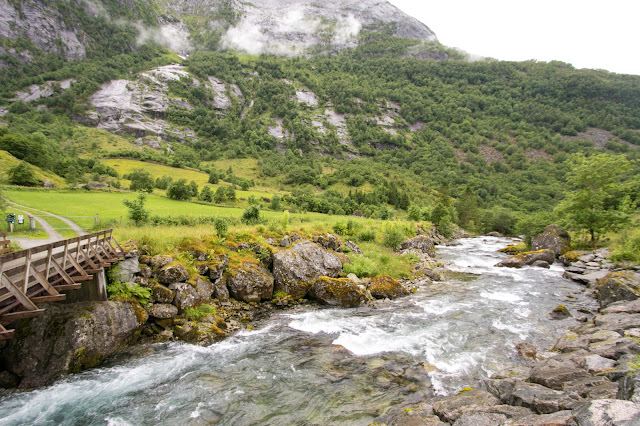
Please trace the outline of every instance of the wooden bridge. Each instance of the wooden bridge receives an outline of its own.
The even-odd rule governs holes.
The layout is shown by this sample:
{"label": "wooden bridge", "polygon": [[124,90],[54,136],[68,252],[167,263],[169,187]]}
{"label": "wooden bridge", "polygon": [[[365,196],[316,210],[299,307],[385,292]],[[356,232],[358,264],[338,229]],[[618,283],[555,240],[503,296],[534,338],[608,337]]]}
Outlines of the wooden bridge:
{"label": "wooden bridge", "polygon": [[[103,274],[104,269],[124,256],[124,251],[113,237],[113,230],[106,230],[13,253],[0,255],[0,341],[12,338],[15,330],[4,328],[14,321],[43,315],[45,311],[37,306],[43,303],[66,300],[66,295],[60,292],[82,288],[82,282],[93,280],[95,274]],[[2,248],[7,246],[9,242],[4,235],[0,235],[0,253],[7,251]]]}

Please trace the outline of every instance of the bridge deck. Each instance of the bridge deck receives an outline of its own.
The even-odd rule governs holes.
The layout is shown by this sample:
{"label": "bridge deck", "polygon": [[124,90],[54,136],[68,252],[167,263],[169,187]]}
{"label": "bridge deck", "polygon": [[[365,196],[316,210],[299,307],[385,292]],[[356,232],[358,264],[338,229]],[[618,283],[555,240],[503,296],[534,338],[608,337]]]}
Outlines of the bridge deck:
{"label": "bridge deck", "polygon": [[102,273],[104,267],[116,262],[124,256],[124,252],[113,236],[113,230],[110,229],[0,256],[0,341],[13,337],[14,330],[5,328],[5,326],[19,319],[30,318],[43,315],[45,311],[37,306],[43,303],[65,300],[66,295],[59,292],[81,288],[82,282],[92,279],[94,274]]}

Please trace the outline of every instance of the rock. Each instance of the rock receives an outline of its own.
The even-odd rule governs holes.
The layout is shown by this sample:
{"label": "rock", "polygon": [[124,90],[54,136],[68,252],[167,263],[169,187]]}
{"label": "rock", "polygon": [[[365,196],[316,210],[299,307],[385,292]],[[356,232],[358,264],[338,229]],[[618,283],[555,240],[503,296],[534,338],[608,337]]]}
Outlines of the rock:
{"label": "rock", "polygon": [[553,358],[536,364],[532,369],[531,374],[531,381],[555,390],[562,390],[564,382],[587,376],[588,374],[586,370],[577,367],[575,363],[569,360]]}
{"label": "rock", "polygon": [[516,255],[524,251],[517,246],[515,245],[508,245],[508,246],[498,250],[498,252],[501,252],[507,254],[511,256]]}
{"label": "rock", "polygon": [[164,255],[156,255],[151,258],[148,264],[150,265],[152,269],[156,270],[162,268],[168,264],[174,261],[174,258],[170,256]]}
{"label": "rock", "polygon": [[520,380],[525,381],[529,380],[531,369],[531,367],[523,366],[517,366],[501,370],[491,375],[491,379],[507,379],[507,378]]}
{"label": "rock", "polygon": [[202,346],[208,346],[225,338],[227,333],[215,324],[204,322],[195,322],[189,321],[181,325],[175,327],[174,333],[177,338],[186,342]]}
{"label": "rock", "polygon": [[581,426],[621,425],[627,425],[631,426],[640,424],[640,406],[630,401],[626,401],[614,399],[602,399],[600,400],[593,400],[586,403],[574,410],[573,414],[576,422]]}
{"label": "rock", "polygon": [[[604,387],[615,388],[613,395],[615,396],[617,389],[617,384],[612,383],[609,379],[603,376],[588,376],[563,383],[563,391],[570,393],[576,393],[582,397],[585,398],[589,397],[592,392],[597,392]],[[609,386],[613,384],[613,387]]]}
{"label": "rock", "polygon": [[290,236],[286,236],[280,241],[279,245],[282,247],[288,247],[292,245],[296,242],[302,240],[302,236],[301,238],[298,234],[293,234]]}
{"label": "rock", "polygon": [[147,311],[150,317],[160,319],[170,319],[176,317],[178,314],[178,308],[173,305],[165,303],[158,304],[154,304],[149,307]]}
{"label": "rock", "polygon": [[631,301],[636,300],[640,298],[640,278],[630,271],[623,271],[619,272],[613,272],[608,274],[602,278],[597,280],[598,300],[601,308],[604,308],[615,302],[624,301],[624,300]]}
{"label": "rock", "polygon": [[170,264],[165,266],[156,273],[156,277],[158,281],[163,284],[169,284],[179,282],[186,282],[189,278],[189,274],[187,270],[183,265],[179,264],[172,265]]}
{"label": "rock", "polygon": [[326,251],[316,244],[310,241],[303,241],[286,250],[274,254],[273,273],[275,280],[275,291],[283,291],[290,295],[295,299],[300,299],[305,296],[310,286],[321,276],[333,277],[337,277],[342,269],[342,262],[338,256],[334,253]]}
{"label": "rock", "polygon": [[556,343],[553,348],[553,350],[565,353],[569,352],[573,352],[582,349],[587,349],[590,342],[589,337],[585,336],[580,336],[573,332],[569,332],[561,337]]}
{"label": "rock", "polygon": [[563,305],[559,305],[550,312],[550,317],[555,320],[559,320],[571,317],[571,315],[567,308]]}
{"label": "rock", "polygon": [[[619,389],[617,395],[617,399],[629,400],[635,403],[640,403],[640,371],[636,371],[624,376],[620,382]],[[637,363],[638,359],[633,359]]]}
{"label": "rock", "polygon": [[140,264],[139,265],[139,276],[145,278],[151,278],[153,274],[152,275],[152,270],[148,265]]}
{"label": "rock", "polygon": [[570,235],[560,227],[553,224],[546,227],[542,233],[533,237],[531,243],[532,251],[536,251],[544,249],[548,249],[553,251],[556,257],[561,255],[570,249]]}
{"label": "rock", "polygon": [[205,300],[205,299],[200,296],[196,290],[191,284],[187,283],[174,283],[169,286],[169,289],[174,290],[176,294],[174,299],[173,304],[177,306],[181,313],[187,308],[193,307],[199,304]]}
{"label": "rock", "polygon": [[153,300],[159,303],[172,303],[175,297],[176,293],[172,290],[160,284],[157,284],[152,287],[152,294]]}
{"label": "rock", "polygon": [[352,253],[361,255],[362,253],[362,251],[358,245],[354,242],[349,240],[344,243],[344,247],[347,247],[350,251]]}
{"label": "rock", "polygon": [[227,280],[226,278],[227,287],[231,296],[238,300],[246,302],[259,302],[262,300],[269,300],[273,297],[274,283],[274,279],[262,265],[255,263],[245,262],[239,267],[229,267],[226,272]]}
{"label": "rock", "polygon": [[424,235],[419,235],[415,237],[407,240],[400,245],[400,250],[404,250],[415,249],[432,257],[435,256],[435,245],[433,239],[430,238]]}
{"label": "rock", "polygon": [[226,277],[223,277],[215,281],[213,291],[213,297],[217,299],[222,302],[228,302],[230,297],[228,289],[226,283]]}
{"label": "rock", "polygon": [[537,383],[516,382],[511,393],[505,401],[512,405],[527,407],[539,414],[547,414],[568,409],[572,409],[581,401],[578,395],[573,398],[559,391],[550,389]]}
{"label": "rock", "polygon": [[44,386],[69,373],[77,372],[96,366],[135,339],[135,333],[148,317],[144,309],[136,302],[83,302],[71,304],[49,304],[43,316],[18,322],[15,337],[9,340],[0,352],[0,361],[5,369],[21,378],[20,388],[32,388]]}
{"label": "rock", "polygon": [[473,412],[471,413],[463,413],[455,422],[452,426],[494,426],[499,424],[503,424],[507,419],[505,415],[493,413],[477,413]]}
{"label": "rock", "polygon": [[342,244],[338,237],[328,233],[325,235],[321,235],[316,237],[313,241],[325,249],[329,250],[338,251],[342,245]]}
{"label": "rock", "polygon": [[201,249],[191,248],[193,249],[188,250],[188,253],[194,260],[199,261],[205,261],[209,258],[209,254],[203,250]]}
{"label": "rock", "polygon": [[195,290],[198,295],[200,300],[204,301],[208,301],[212,296],[214,292],[214,285],[208,280],[199,276],[196,280]]}
{"label": "rock", "polygon": [[197,262],[196,264],[195,262],[195,267],[198,274],[202,276],[207,276],[209,273],[209,267],[208,263],[204,262]]}
{"label": "rock", "polygon": [[573,413],[567,410],[564,410],[549,414],[532,415],[509,421],[503,424],[507,426],[574,426],[575,425]]}
{"label": "rock", "polygon": [[540,260],[533,262],[534,263],[530,266],[537,267],[548,269],[550,268],[550,264],[548,262],[541,260]]}
{"label": "rock", "polygon": [[605,308],[600,310],[600,314],[617,313],[627,313],[631,314],[636,313],[640,313],[640,299],[632,301],[625,301],[615,302],[609,305]]}
{"label": "rock", "polygon": [[516,350],[518,351],[519,355],[526,359],[535,359],[535,356],[537,352],[535,346],[530,343],[526,342],[520,342],[515,345]]}
{"label": "rock", "polygon": [[133,282],[134,276],[140,272],[140,267],[138,257],[134,256],[134,257],[120,261],[109,270],[110,277],[122,283],[129,282]]}
{"label": "rock", "polygon": [[379,275],[372,279],[368,289],[372,296],[377,299],[395,299],[395,298],[408,295],[409,291],[396,280],[388,275]]}
{"label": "rock", "polygon": [[482,407],[500,405],[500,400],[488,392],[482,390],[470,389],[461,392],[454,396],[447,397],[434,403],[433,408],[434,412],[441,420],[453,423],[467,411],[478,407]]}
{"label": "rock", "polygon": [[551,265],[554,261],[555,257],[555,253],[551,250],[548,249],[538,250],[539,251],[523,252],[504,260],[494,266],[501,267],[510,267],[519,268],[527,265],[531,265],[537,261],[544,261]]}
{"label": "rock", "polygon": [[624,335],[625,330],[635,328],[640,328],[640,314],[611,313],[609,314],[599,314],[594,317],[594,324],[601,329],[612,330]]}
{"label": "rock", "polygon": [[18,387],[20,383],[20,378],[16,375],[7,371],[0,371],[0,389],[8,389]]}
{"label": "rock", "polygon": [[603,278],[611,272],[607,270],[600,270],[594,272],[582,274],[577,274],[565,271],[563,277],[586,285],[591,287],[596,285],[598,280]]}
{"label": "rock", "polygon": [[614,360],[606,358],[596,354],[592,354],[594,355],[589,355],[584,358],[581,367],[585,369],[592,374],[596,374],[604,372],[612,369],[616,366],[616,362]]}
{"label": "rock", "polygon": [[361,282],[361,281],[355,274],[351,273],[350,272],[347,276],[347,278],[353,281],[358,284],[362,283]]}
{"label": "rock", "polygon": [[326,277],[321,277],[309,288],[309,297],[323,304],[327,305],[345,307],[357,307],[369,300],[364,291],[353,281],[348,279],[342,279]]}
{"label": "rock", "polygon": [[626,337],[622,337],[593,343],[589,345],[588,349],[591,353],[599,355],[606,358],[614,359],[618,359],[627,354],[636,354],[640,353],[640,346],[636,340]]}
{"label": "rock", "polygon": [[229,258],[225,255],[219,255],[217,256],[213,256],[208,264],[209,268],[209,275],[210,281],[214,283],[222,277],[225,271],[228,266]]}

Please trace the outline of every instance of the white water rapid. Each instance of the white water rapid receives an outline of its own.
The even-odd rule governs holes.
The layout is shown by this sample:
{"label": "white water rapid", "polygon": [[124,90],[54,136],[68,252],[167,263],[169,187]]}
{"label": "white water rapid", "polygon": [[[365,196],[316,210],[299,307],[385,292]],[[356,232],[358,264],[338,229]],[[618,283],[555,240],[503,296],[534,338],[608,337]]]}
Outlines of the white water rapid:
{"label": "white water rapid", "polygon": [[367,424],[437,394],[451,394],[466,386],[477,386],[479,381],[494,372],[521,362],[513,347],[517,341],[528,340],[540,348],[550,348],[560,334],[577,323],[574,318],[552,321],[547,314],[561,303],[577,318],[579,309],[595,311],[595,303],[584,294],[582,286],[561,278],[561,267],[511,269],[492,266],[506,256],[495,251],[512,241],[502,238],[482,237],[459,241],[461,245],[439,248],[438,256],[448,261],[453,272],[445,282],[431,284],[404,298],[382,304],[376,309],[325,309],[308,306],[273,316],[257,330],[243,332],[206,348],[174,343],[139,348],[133,355],[112,360],[108,365],[79,374],[40,390],[12,393],[0,399],[0,425],[29,424],[56,425],[220,424],[224,425],[343,424]]}

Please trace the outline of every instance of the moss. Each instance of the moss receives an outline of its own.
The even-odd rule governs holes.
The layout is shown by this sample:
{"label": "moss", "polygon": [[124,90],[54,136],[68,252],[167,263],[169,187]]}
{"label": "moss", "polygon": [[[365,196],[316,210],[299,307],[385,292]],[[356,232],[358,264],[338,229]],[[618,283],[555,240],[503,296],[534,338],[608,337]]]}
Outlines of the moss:
{"label": "moss", "polygon": [[563,254],[566,259],[572,263],[578,261],[579,257],[580,257],[583,255],[579,252],[573,251],[568,251]]}
{"label": "moss", "polygon": [[87,347],[81,347],[74,351],[74,357],[73,364],[71,370],[74,374],[82,371],[86,369],[92,368],[98,366],[102,362],[103,358],[98,352],[88,353]]}
{"label": "moss", "polygon": [[476,389],[472,387],[465,387],[456,394],[459,395],[460,395],[466,392],[472,391]]}
{"label": "moss", "polygon": [[131,301],[132,308],[136,317],[137,320],[140,325],[144,324],[147,320],[148,318],[148,314],[142,306],[137,301],[133,301],[132,303]]}

